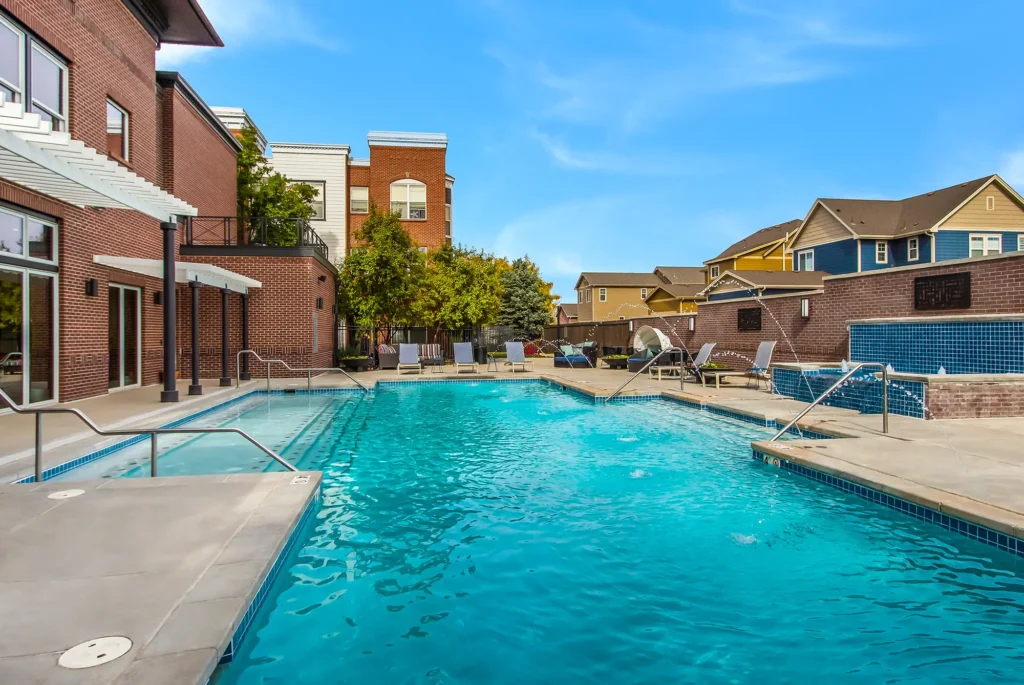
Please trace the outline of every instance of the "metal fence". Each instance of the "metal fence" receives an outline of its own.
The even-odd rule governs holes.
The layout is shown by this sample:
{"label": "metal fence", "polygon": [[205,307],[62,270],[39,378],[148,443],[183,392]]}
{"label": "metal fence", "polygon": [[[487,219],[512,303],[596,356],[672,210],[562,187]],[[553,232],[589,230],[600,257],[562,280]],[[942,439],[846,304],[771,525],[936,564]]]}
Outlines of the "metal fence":
{"label": "metal fence", "polygon": [[329,258],[328,247],[306,220],[295,218],[253,217],[240,223],[238,217],[228,216],[198,216],[188,218],[185,233],[185,244],[199,246],[238,246],[242,245],[276,247],[311,247],[325,258]]}
{"label": "metal fence", "polygon": [[460,342],[472,342],[479,358],[489,352],[504,351],[504,343],[513,340],[530,340],[534,339],[511,327],[495,326],[473,327],[457,329],[449,329],[419,326],[400,326],[384,328],[372,328],[351,326],[343,322],[338,326],[338,341],[339,349],[363,356],[375,357],[377,344],[386,344],[396,347],[403,343],[428,344],[439,344],[445,359],[454,359],[454,344]]}

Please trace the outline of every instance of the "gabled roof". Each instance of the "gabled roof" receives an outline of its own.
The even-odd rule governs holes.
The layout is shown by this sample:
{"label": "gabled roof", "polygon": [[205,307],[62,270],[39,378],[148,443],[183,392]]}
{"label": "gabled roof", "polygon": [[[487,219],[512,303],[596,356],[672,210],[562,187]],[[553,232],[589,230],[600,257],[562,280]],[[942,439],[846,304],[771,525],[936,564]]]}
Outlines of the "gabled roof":
{"label": "gabled roof", "polygon": [[656,287],[649,293],[645,301],[651,300],[659,292],[663,292],[673,297],[680,299],[703,299],[700,294],[704,288],[704,283],[695,283],[691,284],[663,284]]}
{"label": "gabled roof", "polygon": [[716,257],[703,263],[707,264],[750,252],[758,248],[762,248],[786,239],[788,233],[795,231],[803,222],[799,219],[795,219],[786,222],[763,228],[733,244]]}
{"label": "gabled roof", "polygon": [[821,271],[748,270],[736,271],[727,270],[702,290],[700,294],[706,294],[724,283],[737,282],[755,289],[760,288],[767,288],[792,289],[796,290],[818,288],[822,287],[824,278],[829,273]]}
{"label": "gabled roof", "polygon": [[582,281],[585,280],[589,286],[626,287],[654,287],[662,284],[662,280],[652,273],[622,272],[583,272],[574,287],[579,288]]}
{"label": "gabled roof", "polygon": [[557,309],[564,313],[568,318],[578,318],[578,303],[566,303],[564,304],[559,304]]}
{"label": "gabled roof", "polygon": [[703,285],[705,282],[706,269],[704,267],[696,266],[675,267],[671,266],[659,266],[654,269],[654,274],[663,280],[663,282],[671,284],[699,284]]}

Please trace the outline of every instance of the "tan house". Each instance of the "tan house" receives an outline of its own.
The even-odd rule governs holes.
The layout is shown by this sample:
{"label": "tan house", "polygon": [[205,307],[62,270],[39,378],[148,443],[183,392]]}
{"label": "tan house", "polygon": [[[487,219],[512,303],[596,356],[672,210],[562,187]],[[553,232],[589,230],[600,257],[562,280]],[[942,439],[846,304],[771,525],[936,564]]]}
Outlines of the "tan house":
{"label": "tan house", "polygon": [[578,304],[560,304],[556,307],[555,316],[555,320],[558,325],[564,325],[578,322]]}
{"label": "tan house", "polygon": [[[704,285],[704,267],[675,267],[659,266],[651,273],[621,272],[583,272],[576,284],[578,322],[626,320],[648,315],[654,311],[673,311],[683,307],[688,307],[694,296],[690,294],[692,288],[665,290],[665,286],[698,286],[697,291]],[[657,291],[659,293],[653,304],[661,309],[653,310],[649,300]]]}
{"label": "tan house", "polygon": [[786,254],[786,243],[791,234],[796,232],[802,224],[801,220],[795,219],[786,222],[763,228],[731,245],[715,258],[704,262],[707,270],[705,284],[709,284],[727,271],[754,271],[777,270],[782,271],[787,269]]}
{"label": "tan house", "polygon": [[701,292],[706,284],[706,269],[702,267],[656,267],[655,274],[660,277],[663,283],[650,292],[645,301],[652,313],[659,314],[676,314],[692,312],[696,311],[697,302],[705,300]]}

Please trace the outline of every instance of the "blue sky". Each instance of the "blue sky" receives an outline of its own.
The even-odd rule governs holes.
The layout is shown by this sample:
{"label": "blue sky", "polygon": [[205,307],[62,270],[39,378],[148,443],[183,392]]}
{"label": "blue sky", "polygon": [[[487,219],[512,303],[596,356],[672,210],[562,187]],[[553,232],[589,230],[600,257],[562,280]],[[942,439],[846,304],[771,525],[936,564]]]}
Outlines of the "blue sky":
{"label": "blue sky", "polygon": [[968,4],[957,1],[707,0],[703,2],[500,0],[366,3],[343,0],[199,0],[228,46],[216,51],[169,45],[158,58],[159,67],[178,69],[211,105],[243,106],[271,140],[351,144],[354,156],[367,156],[367,130],[445,131],[449,138],[447,168],[455,177],[454,240],[510,257],[529,253],[568,302],[579,271],[650,271],[654,266],[698,264],[755,229],[803,216],[817,196],[898,198],[996,172],[1024,191],[1024,91],[1019,84],[1024,65],[1019,28],[1024,22],[1024,4],[1013,0]]}

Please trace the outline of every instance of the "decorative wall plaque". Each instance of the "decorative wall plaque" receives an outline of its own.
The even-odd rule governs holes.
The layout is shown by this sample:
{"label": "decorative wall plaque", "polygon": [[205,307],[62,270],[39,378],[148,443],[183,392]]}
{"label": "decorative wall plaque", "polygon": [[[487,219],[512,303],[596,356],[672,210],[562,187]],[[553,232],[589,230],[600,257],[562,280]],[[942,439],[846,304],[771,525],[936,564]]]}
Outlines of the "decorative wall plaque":
{"label": "decorative wall plaque", "polygon": [[971,307],[971,272],[919,277],[914,279],[914,310],[929,310],[966,309]]}
{"label": "decorative wall plaque", "polygon": [[762,311],[760,307],[755,308],[746,308],[738,310],[738,330],[760,331],[762,327]]}

